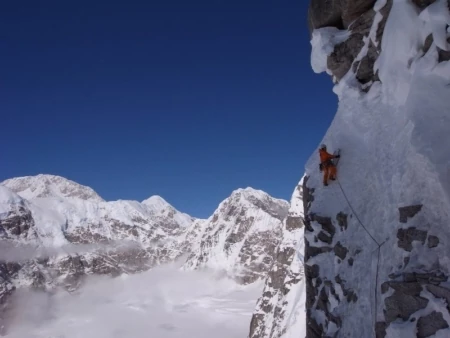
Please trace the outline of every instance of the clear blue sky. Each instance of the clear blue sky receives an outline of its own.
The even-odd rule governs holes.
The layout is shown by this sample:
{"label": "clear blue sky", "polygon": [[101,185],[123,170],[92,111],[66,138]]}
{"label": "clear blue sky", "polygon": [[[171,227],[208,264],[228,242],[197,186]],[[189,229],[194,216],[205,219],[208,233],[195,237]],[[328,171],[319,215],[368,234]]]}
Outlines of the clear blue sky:
{"label": "clear blue sky", "polygon": [[276,197],[288,199],[303,172],[305,161],[316,148],[335,114],[337,103],[329,76],[313,74],[310,65],[310,47],[307,23],[307,1],[299,0],[186,1],[182,0],[152,1],[96,1],[10,1],[3,3],[0,15],[1,70],[0,75],[1,152],[0,179],[43,173],[60,175],[91,187],[107,200],[126,199],[142,200],[154,194],[159,194],[180,210],[198,217],[208,217],[221,201],[237,188],[250,186],[267,192]]}

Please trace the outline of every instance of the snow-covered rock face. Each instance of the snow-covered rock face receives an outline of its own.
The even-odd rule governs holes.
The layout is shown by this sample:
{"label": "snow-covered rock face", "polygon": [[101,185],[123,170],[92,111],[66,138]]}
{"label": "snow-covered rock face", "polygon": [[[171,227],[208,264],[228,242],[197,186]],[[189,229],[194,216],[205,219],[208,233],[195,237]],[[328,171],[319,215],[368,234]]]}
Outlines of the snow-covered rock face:
{"label": "snow-covered rock face", "polygon": [[[20,245],[42,247],[41,253],[54,270],[53,275],[61,276],[58,283],[70,288],[77,288],[84,275],[93,273],[114,275],[142,271],[161,263],[173,260],[181,254],[178,248],[183,239],[180,237],[193,222],[193,218],[178,211],[160,197],[152,197],[142,203],[134,201],[123,201],[105,202],[90,188],[84,187],[60,177],[39,175],[35,177],[18,178],[5,181],[0,187],[0,236],[9,243],[14,242]],[[33,196],[26,200],[9,189],[13,189],[23,196]],[[28,260],[21,257],[22,262]],[[30,259],[36,258],[34,254]]]}
{"label": "snow-covered rock face", "polygon": [[[325,337],[372,337],[377,338],[450,337],[450,250],[450,147],[450,113],[450,87],[449,4],[447,0],[391,0],[345,1],[311,0],[309,16],[312,50],[311,64],[314,71],[330,73],[336,84],[334,91],[339,97],[338,111],[322,142],[332,151],[340,148],[342,157],[338,167],[338,180],[324,187],[318,167],[319,155],[316,151],[306,164],[306,176],[295,189],[302,192],[303,208],[294,193],[289,216],[285,222],[283,240],[252,319],[250,338]],[[299,218],[304,210],[304,220]]]}
{"label": "snow-covered rock face", "polygon": [[190,226],[194,219],[190,216],[186,214],[181,213],[174,208],[161,197],[159,196],[153,196],[148,199],[143,201],[142,203],[147,209],[147,211],[155,217],[158,217],[164,220],[167,227],[167,219],[173,219],[172,226],[179,226],[184,228]]}
{"label": "snow-covered rock face", "polygon": [[66,198],[71,197],[98,202],[100,202],[104,200],[92,189],[69,180],[62,177],[50,175],[41,175],[13,178],[5,181],[0,184],[7,187],[14,192],[26,199],[29,199],[41,197],[57,197]]}
{"label": "snow-covered rock face", "polygon": [[275,252],[274,264],[272,265],[265,283],[263,294],[258,301],[251,321],[249,338],[280,337],[286,333],[286,328],[296,334],[292,337],[305,337],[305,323],[304,308],[305,300],[303,258],[302,254],[304,250],[303,231],[304,222],[303,217],[303,196],[301,187],[297,187],[293,194],[288,216],[283,223],[282,232],[282,240]]}
{"label": "snow-covered rock face", "polygon": [[251,283],[261,278],[265,278],[267,272],[272,264],[275,250],[281,239],[281,228],[282,220],[287,216],[288,205],[286,201],[275,199],[261,191],[248,188],[235,191],[229,198],[222,202],[212,216],[202,224],[202,228],[190,234],[200,239],[194,245],[184,267],[186,269],[209,268],[223,271],[228,275],[243,283]]}
{"label": "snow-covered rock face", "polygon": [[[307,337],[450,337],[450,279],[450,231],[450,132],[450,87],[449,4],[447,0],[410,0],[343,1],[311,0],[309,24],[312,30],[312,67],[317,72],[327,71],[337,83],[333,91],[340,97],[338,111],[322,142],[332,151],[340,147],[342,156],[338,169],[338,180],[323,188],[321,174],[318,170],[319,155],[315,152],[306,165],[306,178],[303,185],[305,200],[305,253]],[[301,332],[287,324],[283,329],[287,338]],[[259,337],[279,337],[268,334]]]}

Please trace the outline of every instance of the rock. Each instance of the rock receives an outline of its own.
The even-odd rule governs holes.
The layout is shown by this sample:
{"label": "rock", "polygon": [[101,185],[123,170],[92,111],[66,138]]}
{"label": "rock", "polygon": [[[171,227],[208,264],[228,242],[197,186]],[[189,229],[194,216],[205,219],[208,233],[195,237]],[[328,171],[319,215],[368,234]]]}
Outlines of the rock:
{"label": "rock", "polygon": [[354,262],[354,260],[351,256],[348,261],[349,266],[353,266]]}
{"label": "rock", "polygon": [[342,8],[342,18],[344,27],[348,28],[352,22],[359,18],[365,13],[370,10],[371,10],[376,1],[377,0],[360,0],[356,1],[352,0],[341,0]]}
{"label": "rock", "polygon": [[397,233],[398,242],[397,246],[407,251],[411,252],[412,248],[412,242],[415,241],[420,241],[424,245],[427,237],[427,232],[422,230],[419,230],[414,227],[411,227],[407,229],[399,229]]}
{"label": "rock", "polygon": [[303,181],[303,184],[301,188],[302,189],[303,205],[305,213],[305,215],[309,213],[305,212],[310,209],[309,208],[311,204],[314,200],[314,188],[308,188],[307,186],[308,178],[310,177],[306,176],[305,177]]}
{"label": "rock", "polygon": [[[450,59],[450,51],[447,51],[443,50],[438,47],[437,46],[438,52],[438,57],[439,55],[438,61],[440,62],[449,61]],[[446,39],[448,40],[446,41],[450,43],[450,39]]]}
{"label": "rock", "polygon": [[423,9],[427,7],[431,4],[435,2],[437,0],[412,0],[413,3],[421,9]]}
{"label": "rock", "polygon": [[311,220],[314,221],[315,221],[320,224],[323,230],[325,231],[332,237],[334,236],[336,232],[336,228],[335,227],[332,223],[331,218],[327,217],[324,217],[313,214],[311,214]]}
{"label": "rock", "polygon": [[339,29],[348,28],[350,24],[364,13],[371,9],[376,0],[361,0],[357,1],[347,0],[311,0],[308,13],[308,21],[310,30],[328,26],[335,27]]}
{"label": "rock", "polygon": [[417,338],[424,338],[429,337],[435,334],[438,330],[449,328],[448,323],[443,319],[443,313],[434,311],[426,316],[419,318],[417,325]]}
{"label": "rock", "polygon": [[353,290],[349,290],[346,292],[345,291],[344,296],[345,294],[346,293],[346,297],[348,303],[352,302],[355,303],[357,302],[358,298],[356,294]]}
{"label": "rock", "polygon": [[410,257],[405,257],[404,260],[404,267],[406,267],[408,265],[410,261]]}
{"label": "rock", "polygon": [[347,214],[345,214],[341,212],[339,212],[336,217],[336,219],[342,231],[346,230],[348,226],[347,218]]}
{"label": "rock", "polygon": [[327,61],[327,67],[332,73],[335,78],[339,81],[345,76],[350,69],[354,61],[364,44],[363,39],[362,41],[363,35],[352,34],[346,41],[336,45],[332,53],[328,56]]}
{"label": "rock", "polygon": [[303,219],[300,217],[293,217],[289,216],[286,220],[286,229],[290,231],[303,227]]}
{"label": "rock", "polygon": [[329,26],[336,27],[340,29],[344,29],[342,18],[342,9],[341,0],[312,0],[309,5],[308,14],[308,24],[311,33],[315,29]]}
{"label": "rock", "polygon": [[419,283],[415,282],[404,282],[390,281],[392,282],[387,282],[387,285],[391,288],[398,292],[403,294],[415,296],[419,296],[422,290],[422,287]]}
{"label": "rock", "polygon": [[[252,318],[250,327],[249,338],[266,338],[268,333],[273,336],[279,336],[284,329],[283,324],[290,311],[285,305],[288,301],[291,291],[296,290],[297,286],[304,277],[303,267],[306,273],[310,278],[306,279],[306,289],[311,290],[307,296],[306,302],[315,298],[313,280],[319,276],[319,265],[314,265],[310,266],[305,263],[300,270],[295,263],[298,258],[296,247],[296,242],[284,242],[284,239],[276,250],[275,258],[268,273],[262,297],[258,299],[255,311]],[[308,230],[302,226],[307,225],[308,221],[296,216],[289,214],[284,223],[283,234],[279,235],[280,238],[299,238],[303,232]],[[297,186],[295,193],[301,198],[302,195]],[[307,197],[312,200],[312,194]],[[309,246],[309,243],[305,242],[305,246]]]}
{"label": "rock", "polygon": [[428,284],[439,285],[439,284],[448,280],[448,278],[443,272],[439,271],[436,272],[432,273],[406,273],[402,274],[404,283],[405,282],[417,282],[423,285],[424,284]]}
{"label": "rock", "polygon": [[328,312],[327,304],[328,302],[328,297],[325,286],[323,286],[319,294],[318,301],[317,299],[316,309],[323,311],[326,315]]}
{"label": "rock", "polygon": [[416,285],[415,283],[395,283],[390,285],[391,287],[395,286],[395,292],[389,297],[385,298],[385,320],[388,325],[392,322],[399,318],[405,321],[414,313],[419,310],[424,309],[428,304],[429,300],[419,296],[421,288],[420,285]]}
{"label": "rock", "polygon": [[335,246],[333,250],[336,255],[337,256],[343,260],[346,258],[348,251],[348,249],[346,247],[342,246],[340,242],[338,242]]}
{"label": "rock", "polygon": [[305,248],[306,256],[305,254],[306,259],[309,259],[310,257],[314,257],[321,254],[329,252],[331,252],[333,249],[329,247],[324,247],[326,246],[320,247],[310,246],[308,241],[306,239],[305,242]]}
{"label": "rock", "polygon": [[434,248],[438,246],[439,242],[439,238],[436,236],[430,235],[428,238],[428,247],[430,248]]}
{"label": "rock", "polygon": [[375,1],[347,1],[350,7],[347,6],[344,12],[349,14],[344,14],[343,21],[344,26],[351,30],[351,36],[345,41],[335,46],[334,50],[329,56],[327,60],[327,66],[338,82],[351,68],[355,72],[356,77],[366,90],[371,86],[365,85],[379,80],[378,75],[373,72],[375,62],[379,55],[383,30],[390,10],[393,2],[388,0],[386,5],[380,11],[383,17],[379,23],[377,32],[375,37],[378,44],[369,43],[366,55],[359,61],[355,61],[365,43],[364,39],[370,32],[374,19],[376,13],[371,7]]}
{"label": "rock", "polygon": [[376,337],[377,338],[385,338],[386,334],[386,330],[387,326],[385,322],[377,322],[375,327]]}
{"label": "rock", "polygon": [[310,316],[307,316],[307,330],[306,337],[311,338],[320,338],[325,337],[325,333],[322,325],[317,323],[315,319]]}
{"label": "rock", "polygon": [[399,212],[399,221],[402,223],[406,223],[408,219],[413,217],[421,210],[423,206],[422,204],[417,204],[419,205],[412,205],[398,208]]}
{"label": "rock", "polygon": [[447,309],[449,312],[450,314],[450,290],[447,288],[440,286],[432,285],[428,285],[427,284],[426,289],[431,293],[437,298],[445,299],[445,300],[447,304]]}
{"label": "rock", "polygon": [[320,232],[317,237],[319,240],[325,243],[330,244],[332,243],[332,237],[323,231],[320,231]]}

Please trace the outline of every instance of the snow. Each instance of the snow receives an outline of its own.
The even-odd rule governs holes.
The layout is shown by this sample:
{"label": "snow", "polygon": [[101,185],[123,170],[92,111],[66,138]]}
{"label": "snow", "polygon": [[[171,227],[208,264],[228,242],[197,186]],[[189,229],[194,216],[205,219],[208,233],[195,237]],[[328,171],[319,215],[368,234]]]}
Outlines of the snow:
{"label": "snow", "polygon": [[[212,216],[202,224],[204,230],[198,232],[197,241],[193,243],[190,255],[183,268],[187,270],[201,268],[221,271],[231,277],[238,278],[245,274],[251,259],[250,254],[245,261],[241,261],[244,246],[253,238],[265,233],[274,234],[281,230],[281,221],[276,216],[287,214],[288,205],[286,201],[273,198],[263,191],[250,188],[234,190],[230,196],[222,201]],[[227,241],[233,234],[241,240],[234,242],[230,245]],[[267,257],[263,249],[260,253],[260,261]],[[261,243],[255,243],[251,249],[254,253],[258,252],[256,247]]]}
{"label": "snow", "polygon": [[340,30],[334,27],[324,27],[313,31],[311,43],[312,47],[311,65],[314,72],[319,73],[326,72],[330,73],[327,67],[327,57],[333,52],[335,45],[344,42],[350,36],[350,32],[346,30]]}
{"label": "snow", "polygon": [[183,338],[187,337],[208,338],[241,338],[248,334],[248,326],[255,301],[261,291],[261,284],[242,287],[227,279],[218,279],[209,273],[180,271],[176,265],[158,268],[138,275],[124,276],[115,279],[90,277],[86,286],[72,294],[62,291],[52,295],[21,290],[17,294],[15,301],[18,308],[13,319],[13,325],[7,337],[14,338],[46,338],[50,337],[73,338],[149,337],[168,338]]}
{"label": "snow", "polygon": [[434,42],[437,46],[443,50],[449,51],[449,45],[447,41],[447,34],[446,28],[450,23],[450,14],[447,0],[438,0],[426,8],[424,10],[419,16],[422,21],[424,21],[427,28],[426,32],[429,33],[430,32],[433,34]]}
{"label": "snow", "polygon": [[[111,227],[114,222],[118,222],[123,225],[131,228],[136,225],[148,231],[152,230],[157,235],[168,237],[167,231],[181,231],[191,225],[194,220],[191,216],[180,212],[157,195],[143,202],[121,200],[109,202],[103,201],[91,188],[85,187],[61,177],[45,175],[39,175],[32,177],[13,178],[4,182],[0,186],[0,217],[5,217],[14,205],[24,205],[26,209],[31,211],[37,235],[43,245],[49,247],[61,247],[68,244],[65,233],[75,232],[82,229],[89,229],[93,226],[97,226],[94,232],[112,240],[119,239]],[[149,242],[152,238],[140,238],[144,242]],[[29,201],[22,196],[29,196]],[[168,226],[169,230],[164,229],[163,226]],[[18,195],[11,191],[16,190]]]}
{"label": "snow", "polygon": [[19,206],[24,204],[24,200],[19,196],[13,192],[9,189],[0,185],[0,219],[4,218],[10,212],[13,207]]}
{"label": "snow", "polygon": [[193,218],[187,214],[181,213],[173,208],[169,203],[165,201],[162,197],[155,195],[142,202],[142,204],[146,207],[148,212],[156,216],[161,216],[159,217],[168,216],[170,212],[174,214],[174,219],[181,227],[185,228],[191,225],[193,221]]}
{"label": "snow", "polygon": [[0,184],[9,188],[21,196],[26,199],[31,199],[39,197],[57,197],[61,198],[72,197],[99,202],[104,201],[91,187],[84,186],[60,176],[40,174],[36,176],[32,176],[20,177],[9,179],[1,183]]}

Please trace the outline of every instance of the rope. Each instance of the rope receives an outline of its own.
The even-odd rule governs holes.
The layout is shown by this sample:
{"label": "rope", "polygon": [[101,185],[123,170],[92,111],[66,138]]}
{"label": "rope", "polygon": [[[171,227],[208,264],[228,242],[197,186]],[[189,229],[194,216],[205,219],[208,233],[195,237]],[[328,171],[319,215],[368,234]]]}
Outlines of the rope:
{"label": "rope", "polygon": [[343,195],[347,202],[351,210],[355,216],[359,223],[366,232],[376,244],[378,246],[380,246],[380,244],[370,233],[364,225],[355,211],[350,202],[347,196],[344,191],[340,182],[337,178],[336,180],[341,190],[343,194]]}
{"label": "rope", "polygon": [[378,308],[378,285],[379,269],[380,259],[381,247],[387,242],[387,238],[384,242],[380,243],[374,238],[363,223],[355,211],[348,198],[339,180],[336,179],[342,193],[347,202],[347,203],[358,222],[373,241],[378,247],[374,251],[378,250],[377,257],[376,275],[375,280],[375,298],[373,316],[373,334],[376,338],[376,327]]}

